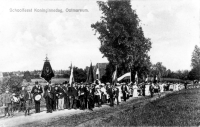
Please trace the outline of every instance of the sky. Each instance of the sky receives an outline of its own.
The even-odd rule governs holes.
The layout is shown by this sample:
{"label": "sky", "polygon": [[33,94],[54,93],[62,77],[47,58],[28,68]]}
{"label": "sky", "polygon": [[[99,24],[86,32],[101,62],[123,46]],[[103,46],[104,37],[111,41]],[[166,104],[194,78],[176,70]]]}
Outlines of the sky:
{"label": "sky", "polygon": [[[82,68],[88,67],[92,61],[93,64],[107,62],[107,58],[102,58],[103,54],[99,51],[100,43],[90,25],[100,20],[101,12],[95,0],[45,0],[16,0],[14,1],[7,1],[1,2],[0,7],[0,71],[4,72],[11,71],[41,70],[43,66],[46,55],[47,54],[50,61],[51,65],[54,70],[68,70],[71,63],[75,66]],[[173,71],[179,70],[191,69],[191,56],[195,46],[200,44],[200,20],[199,0],[131,0],[132,9],[136,11],[141,22],[145,37],[150,38],[152,43],[152,47],[149,53],[152,63],[162,62],[164,66]],[[62,9],[62,13],[58,12],[37,12],[38,9]],[[70,9],[77,9],[86,10],[83,12],[69,12]],[[32,9],[32,12],[16,12],[21,9]]]}

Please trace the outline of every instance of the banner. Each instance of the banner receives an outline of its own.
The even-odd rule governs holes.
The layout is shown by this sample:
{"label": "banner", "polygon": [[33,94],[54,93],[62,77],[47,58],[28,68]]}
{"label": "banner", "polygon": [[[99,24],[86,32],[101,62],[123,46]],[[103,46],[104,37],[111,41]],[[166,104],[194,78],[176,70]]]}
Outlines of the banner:
{"label": "banner", "polygon": [[99,68],[99,64],[98,64],[96,72],[96,79],[100,79],[100,75]]}
{"label": "banner", "polygon": [[71,63],[71,72],[69,81],[70,85],[71,86],[74,81],[73,68]]}
{"label": "banner", "polygon": [[44,78],[48,83],[50,81],[53,76],[54,78],[54,73],[51,66],[49,61],[47,57],[46,56],[46,60],[45,60],[42,72],[41,77]]}
{"label": "banner", "polygon": [[112,82],[114,86],[117,82],[117,67],[116,65],[116,70],[114,72],[112,76]]}
{"label": "banner", "polygon": [[87,77],[87,82],[89,83],[93,83],[94,82],[94,78],[93,71],[92,63],[91,63]]}
{"label": "banner", "polygon": [[131,77],[131,73],[129,72],[125,74],[118,78],[117,81],[120,81],[125,78],[128,79],[132,78]]}

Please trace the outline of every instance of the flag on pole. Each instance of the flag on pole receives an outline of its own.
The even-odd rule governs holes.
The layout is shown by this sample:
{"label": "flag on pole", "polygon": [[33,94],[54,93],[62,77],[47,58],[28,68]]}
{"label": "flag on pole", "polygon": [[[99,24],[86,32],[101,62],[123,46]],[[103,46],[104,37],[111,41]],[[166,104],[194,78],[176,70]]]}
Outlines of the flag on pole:
{"label": "flag on pole", "polygon": [[71,86],[74,81],[73,68],[72,63],[71,65],[71,72],[69,81],[70,85]]}
{"label": "flag on pole", "polygon": [[135,79],[136,83],[138,83],[138,79],[137,70],[136,72]]}
{"label": "flag on pole", "polygon": [[147,82],[148,80],[148,74],[145,81]]}
{"label": "flag on pole", "polygon": [[129,72],[125,74],[118,78],[117,77],[117,81],[121,81],[123,79],[131,79],[131,72]]}
{"label": "flag on pole", "polygon": [[93,83],[94,81],[94,77],[93,72],[92,61],[91,63],[87,77],[87,82],[89,83]]}
{"label": "flag on pole", "polygon": [[99,62],[97,67],[96,74],[96,79],[100,79],[100,75],[99,68]]}
{"label": "flag on pole", "polygon": [[112,82],[114,86],[117,82],[117,65],[116,68],[114,72],[113,73],[112,78]]}
{"label": "flag on pole", "polygon": [[51,66],[47,56],[46,55],[46,59],[44,63],[43,69],[41,75],[42,79],[43,77],[48,83],[50,81],[53,76],[54,78],[54,73]]}

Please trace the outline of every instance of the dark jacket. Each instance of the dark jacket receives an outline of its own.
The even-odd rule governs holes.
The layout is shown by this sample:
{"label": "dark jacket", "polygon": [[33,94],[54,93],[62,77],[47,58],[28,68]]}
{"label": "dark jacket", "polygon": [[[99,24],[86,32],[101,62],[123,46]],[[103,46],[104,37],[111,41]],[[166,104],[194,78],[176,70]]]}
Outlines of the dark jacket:
{"label": "dark jacket", "polygon": [[44,93],[43,92],[43,90],[41,86],[35,87],[37,86],[34,86],[31,91],[32,95],[33,93],[33,97],[34,99],[36,95]]}
{"label": "dark jacket", "polygon": [[60,98],[61,99],[62,97],[63,99],[65,94],[63,89],[64,88],[60,87],[58,89],[58,95],[59,93],[58,98]]}
{"label": "dark jacket", "polygon": [[[53,99],[53,87],[48,85],[47,84],[44,88],[44,98],[49,97]],[[48,91],[49,91],[49,92],[48,93]]]}
{"label": "dark jacket", "polygon": [[111,98],[112,97],[113,97],[115,93],[116,92],[112,89],[114,88],[109,88],[108,87],[107,92]]}
{"label": "dark jacket", "polygon": [[116,88],[115,91],[115,96],[117,96],[118,98],[119,94],[119,88]]}
{"label": "dark jacket", "polygon": [[122,92],[127,92],[127,86],[126,85],[122,85],[121,88]]}

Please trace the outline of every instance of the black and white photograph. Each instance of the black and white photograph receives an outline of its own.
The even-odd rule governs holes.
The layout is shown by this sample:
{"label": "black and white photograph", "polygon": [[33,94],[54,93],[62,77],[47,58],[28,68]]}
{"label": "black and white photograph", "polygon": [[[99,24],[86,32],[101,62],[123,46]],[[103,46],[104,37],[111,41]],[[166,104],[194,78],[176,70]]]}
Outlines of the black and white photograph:
{"label": "black and white photograph", "polygon": [[3,0],[0,5],[0,121],[0,127],[44,127],[48,126],[55,127],[98,127],[145,126],[200,126],[200,0]]}

